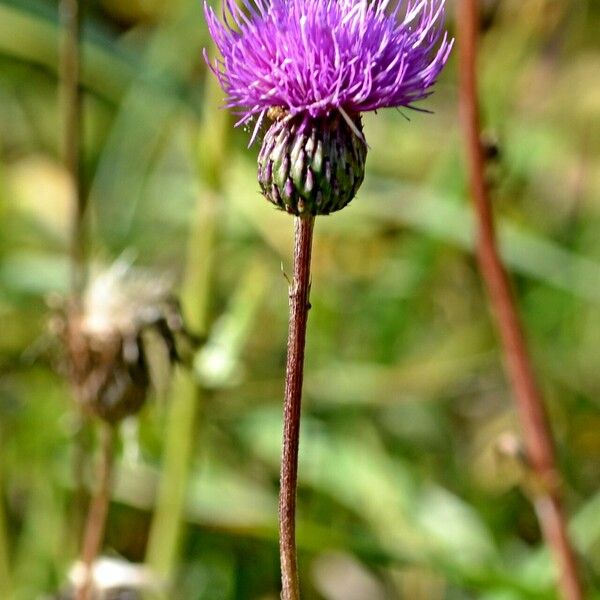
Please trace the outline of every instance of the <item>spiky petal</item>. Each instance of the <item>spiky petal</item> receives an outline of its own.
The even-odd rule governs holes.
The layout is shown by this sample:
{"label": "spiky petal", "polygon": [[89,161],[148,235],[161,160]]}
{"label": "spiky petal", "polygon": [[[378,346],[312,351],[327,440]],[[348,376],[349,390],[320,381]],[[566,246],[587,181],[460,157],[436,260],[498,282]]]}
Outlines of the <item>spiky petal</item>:
{"label": "spiky petal", "polygon": [[240,124],[265,115],[270,108],[282,108],[292,116],[303,113],[317,119],[341,109],[351,116],[387,107],[409,106],[428,95],[453,46],[444,29],[445,0],[259,0],[241,0],[240,5],[234,0],[224,0],[223,17],[220,21],[205,1],[205,12],[210,32],[221,55],[211,66],[228,97],[227,106],[240,114]]}

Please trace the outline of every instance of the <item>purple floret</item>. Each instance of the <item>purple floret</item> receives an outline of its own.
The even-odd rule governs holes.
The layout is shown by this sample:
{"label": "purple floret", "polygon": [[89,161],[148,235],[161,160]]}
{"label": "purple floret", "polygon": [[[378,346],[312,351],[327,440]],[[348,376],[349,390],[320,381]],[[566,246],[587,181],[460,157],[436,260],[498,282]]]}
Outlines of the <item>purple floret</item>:
{"label": "purple floret", "polygon": [[259,121],[271,107],[284,108],[291,116],[302,113],[314,118],[326,116],[337,110],[354,115],[387,107],[410,107],[416,101],[425,98],[447,60],[452,46],[444,27],[445,0],[284,0],[242,0],[241,7],[233,0],[223,0],[224,6],[222,22],[205,2],[205,12],[210,33],[222,55],[211,66],[228,97],[227,106],[241,115],[240,125],[257,116]]}

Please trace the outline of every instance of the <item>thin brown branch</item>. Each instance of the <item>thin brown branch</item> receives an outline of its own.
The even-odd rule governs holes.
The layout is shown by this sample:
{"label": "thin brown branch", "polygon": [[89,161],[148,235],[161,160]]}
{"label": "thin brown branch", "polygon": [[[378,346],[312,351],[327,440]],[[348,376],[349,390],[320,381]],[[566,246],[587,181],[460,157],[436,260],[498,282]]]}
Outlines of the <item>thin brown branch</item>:
{"label": "thin brown branch", "polygon": [[[82,103],[80,83],[81,75],[81,40],[84,0],[60,0],[59,6],[60,28],[59,71],[59,91],[58,104],[61,125],[59,145],[62,159],[71,181],[71,214],[70,269],[71,273],[70,292],[68,307],[70,318],[77,320],[82,310],[82,298],[87,276],[86,260],[85,223],[86,200],[82,182],[81,155]],[[84,480],[84,473],[87,454],[85,446],[85,430],[88,417],[80,412],[76,415],[78,432],[74,435],[72,468],[75,485],[75,492],[73,500],[73,516],[71,525],[77,540],[81,534],[85,512],[86,494]]]}
{"label": "thin brown branch", "polygon": [[98,466],[98,486],[90,505],[84,535],[81,553],[81,561],[83,569],[83,580],[76,593],[76,600],[90,600],[92,596],[93,578],[93,565],[101,549],[105,531],[108,512],[110,501],[113,463],[116,431],[115,426],[102,423],[101,428],[100,451],[100,462]]}
{"label": "thin brown branch", "polygon": [[562,504],[560,480],[552,434],[526,345],[525,338],[508,277],[498,251],[489,193],[485,177],[485,157],[481,138],[476,67],[479,14],[478,0],[459,0],[458,5],[458,32],[460,71],[460,104],[469,168],[470,188],[475,210],[478,230],[477,254],[481,272],[485,281],[503,348],[506,370],[513,388],[529,464],[540,484],[534,502],[539,522],[545,539],[553,554],[560,573],[559,585],[564,600],[582,600],[583,592],[574,552],[568,537],[565,513]]}
{"label": "thin brown branch", "polygon": [[310,271],[314,217],[295,217],[294,274],[289,296],[289,305],[290,309],[286,373],[283,444],[280,480],[279,515],[281,572],[282,576],[282,600],[299,600],[300,596],[295,534],[296,498],[302,388],[307,321],[310,308],[309,298],[310,288]]}
{"label": "thin brown branch", "polygon": [[61,28],[59,75],[60,80],[59,103],[62,127],[61,152],[65,167],[71,177],[73,194],[73,217],[71,251],[72,278],[71,285],[73,302],[78,303],[85,283],[85,245],[84,216],[86,208],[86,201],[82,184],[81,161],[81,128],[82,116],[80,83],[81,61],[81,43],[83,0],[61,0],[59,7]]}

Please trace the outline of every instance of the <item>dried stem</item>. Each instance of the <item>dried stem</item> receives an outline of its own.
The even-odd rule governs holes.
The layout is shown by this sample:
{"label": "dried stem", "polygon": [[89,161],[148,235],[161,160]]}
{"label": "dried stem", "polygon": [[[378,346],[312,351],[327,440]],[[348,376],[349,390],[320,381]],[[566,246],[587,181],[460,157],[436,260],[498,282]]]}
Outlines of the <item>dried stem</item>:
{"label": "dried stem", "polygon": [[314,217],[295,217],[294,275],[289,294],[289,305],[290,309],[287,354],[284,416],[283,447],[280,476],[279,516],[280,538],[280,554],[282,578],[282,600],[299,600],[300,596],[295,535],[295,517],[301,406],[305,345],[308,314],[310,309],[309,297],[310,289],[310,271]]}
{"label": "dried stem", "polygon": [[112,473],[116,432],[115,426],[102,423],[100,441],[100,462],[98,466],[98,486],[89,508],[82,547],[81,556],[81,561],[83,568],[83,580],[76,594],[76,600],[90,600],[92,596],[93,576],[93,565],[101,549],[104,536],[110,500]]}
{"label": "dried stem", "polygon": [[478,227],[477,254],[481,272],[486,284],[502,343],[507,373],[512,384],[530,466],[539,483],[534,503],[542,531],[560,570],[560,589],[565,600],[582,600],[583,594],[574,552],[567,534],[566,518],[562,504],[560,484],[561,477],[557,467],[554,443],[541,395],[535,377],[508,277],[497,248],[492,210],[485,178],[485,157],[481,139],[476,70],[476,65],[479,13],[477,0],[459,0],[458,13],[460,68],[460,106],[470,172],[470,186]]}
{"label": "dried stem", "polygon": [[[86,198],[84,193],[81,160],[82,99],[80,83],[81,75],[81,41],[84,0],[61,0],[59,6],[61,32],[59,54],[59,96],[58,101],[61,120],[61,131],[60,146],[63,163],[71,179],[72,214],[70,252],[71,288],[68,309],[71,317],[77,319],[82,310],[82,297],[87,276],[85,230],[84,217],[86,209]],[[87,454],[85,435],[87,416],[78,411],[75,416],[77,431],[73,437],[73,448],[72,468],[75,487],[73,503],[73,514],[70,527],[76,539],[80,538],[85,514],[86,494],[84,479],[84,473]]]}
{"label": "dried stem", "polygon": [[83,0],[60,0],[60,17],[62,30],[60,50],[60,85],[59,104],[62,122],[62,131],[61,148],[64,164],[71,177],[73,188],[73,217],[71,251],[72,272],[71,276],[72,300],[78,304],[85,284],[85,245],[84,216],[86,208],[86,199],[83,191],[81,171],[81,95],[80,84],[81,56],[82,6]]}

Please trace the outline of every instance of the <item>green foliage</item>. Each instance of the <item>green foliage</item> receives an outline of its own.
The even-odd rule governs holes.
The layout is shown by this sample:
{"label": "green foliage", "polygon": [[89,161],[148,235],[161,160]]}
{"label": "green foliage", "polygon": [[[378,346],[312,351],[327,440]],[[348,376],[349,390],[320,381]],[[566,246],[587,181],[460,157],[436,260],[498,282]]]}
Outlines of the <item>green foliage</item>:
{"label": "green foliage", "polygon": [[[305,599],[550,600],[555,598],[551,560],[544,548],[518,463],[497,451],[499,437],[519,429],[473,255],[472,220],[466,194],[457,113],[455,64],[450,64],[429,104],[435,114],[385,112],[364,119],[370,150],[364,187],[346,211],[317,219],[301,450],[298,530]],[[171,597],[189,600],[276,599],[278,595],[276,508],[287,312],[287,283],[281,271],[290,272],[292,220],[259,197],[254,148],[246,148],[250,133],[232,129],[213,83],[206,84],[201,50],[208,42],[199,2],[190,0],[167,3],[104,0],[88,3],[83,50],[85,188],[90,191],[93,262],[106,262],[133,248],[139,264],[172,274],[183,287],[184,305],[196,330],[208,339],[178,389],[202,401],[193,409],[162,391],[122,436],[105,553],[143,562],[165,447],[177,434],[170,408],[179,405],[181,427],[193,437],[190,451],[182,439],[184,489],[174,491],[185,521],[173,568],[170,555],[153,561],[175,578]],[[482,97],[487,134],[498,142],[499,154],[489,169],[504,255],[513,275],[531,347],[548,404],[564,470],[566,499],[589,590],[600,590],[600,427],[598,342],[600,335],[600,50],[598,32],[600,5],[592,0],[504,0],[492,15],[481,45]],[[58,14],[50,0],[1,0],[0,5],[0,543],[0,597],[27,600],[55,592],[64,585],[77,548],[76,487],[71,468],[77,428],[69,389],[56,370],[57,352],[48,329],[47,296],[68,289],[70,184],[58,154],[60,123],[57,107]],[[94,480],[89,459],[84,479]]]}

